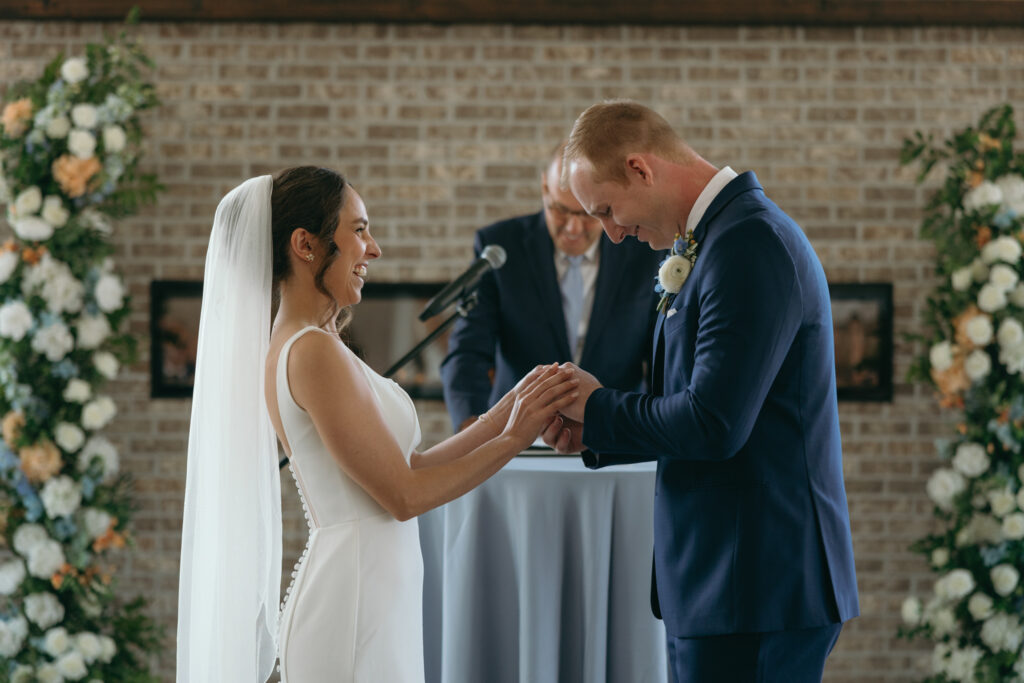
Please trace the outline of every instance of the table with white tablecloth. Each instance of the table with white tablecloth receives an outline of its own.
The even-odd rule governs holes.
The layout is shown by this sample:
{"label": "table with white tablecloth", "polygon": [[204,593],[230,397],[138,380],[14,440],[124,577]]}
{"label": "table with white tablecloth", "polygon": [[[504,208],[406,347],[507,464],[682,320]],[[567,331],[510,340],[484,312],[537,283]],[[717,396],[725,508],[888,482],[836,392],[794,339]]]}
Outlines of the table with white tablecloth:
{"label": "table with white tablecloth", "polygon": [[424,645],[427,683],[664,683],[667,679],[664,627],[650,612],[654,462],[592,470],[584,468],[579,458],[519,456],[478,489],[419,518],[424,563]]}

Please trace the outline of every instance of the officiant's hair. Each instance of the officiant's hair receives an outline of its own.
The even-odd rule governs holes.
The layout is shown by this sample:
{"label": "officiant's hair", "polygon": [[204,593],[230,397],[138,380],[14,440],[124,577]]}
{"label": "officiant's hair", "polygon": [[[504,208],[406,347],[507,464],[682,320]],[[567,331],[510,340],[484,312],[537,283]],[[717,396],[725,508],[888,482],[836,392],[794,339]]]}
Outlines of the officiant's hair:
{"label": "officiant's hair", "polygon": [[627,155],[634,153],[652,153],[671,161],[682,164],[691,163],[696,157],[695,153],[675,131],[666,119],[652,109],[631,100],[617,99],[594,104],[576,118],[566,146],[562,168],[561,185],[567,188],[570,162],[584,158],[593,165],[595,183],[613,181],[625,185],[628,181],[624,162]]}
{"label": "officiant's hair", "polygon": [[[271,223],[274,297],[276,303],[279,293],[279,284],[293,274],[289,257],[291,235],[297,229],[302,228],[313,234],[326,250],[314,275],[314,282],[317,289],[331,300],[334,300],[324,285],[324,275],[339,254],[333,238],[339,223],[340,212],[347,199],[349,185],[344,176],[330,169],[313,166],[300,166],[283,170],[274,177],[271,199]],[[347,312],[339,318],[339,329],[343,327],[348,317]],[[328,319],[338,315],[337,303],[329,312]]]}

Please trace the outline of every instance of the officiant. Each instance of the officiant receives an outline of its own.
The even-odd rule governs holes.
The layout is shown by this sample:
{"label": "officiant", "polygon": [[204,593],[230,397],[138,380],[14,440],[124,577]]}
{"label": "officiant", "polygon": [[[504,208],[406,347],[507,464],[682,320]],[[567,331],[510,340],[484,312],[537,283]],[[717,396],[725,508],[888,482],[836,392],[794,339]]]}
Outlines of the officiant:
{"label": "officiant", "polygon": [[599,378],[603,385],[630,391],[644,387],[657,301],[653,288],[659,264],[664,256],[631,238],[614,247],[597,220],[587,214],[569,190],[559,188],[564,143],[560,144],[540,176],[542,211],[507,219],[480,229],[475,235],[474,252],[477,259],[487,245],[501,245],[508,255],[505,265],[484,275],[477,290],[478,304],[454,326],[441,370],[446,404],[455,430],[465,429],[537,364],[572,361]]}

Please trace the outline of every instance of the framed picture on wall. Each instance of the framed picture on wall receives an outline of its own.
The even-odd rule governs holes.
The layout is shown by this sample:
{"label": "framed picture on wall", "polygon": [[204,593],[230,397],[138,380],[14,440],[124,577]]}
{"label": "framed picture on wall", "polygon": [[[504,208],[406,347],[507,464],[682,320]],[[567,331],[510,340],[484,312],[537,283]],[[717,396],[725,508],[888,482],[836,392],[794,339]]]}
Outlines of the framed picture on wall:
{"label": "framed picture on wall", "polygon": [[[396,362],[441,324],[447,316],[437,316],[425,323],[418,320],[418,316],[432,297],[440,291],[445,283],[391,283],[369,282],[362,287],[362,301],[353,310],[353,320],[345,335],[351,347],[369,366],[382,375]],[[412,398],[443,400],[440,366],[447,352],[447,331],[424,349],[422,353],[397,371],[392,378],[404,388]]]}
{"label": "framed picture on wall", "polygon": [[157,280],[150,283],[150,343],[151,397],[160,398],[191,397],[194,380],[202,294],[202,281]]}
{"label": "framed picture on wall", "polygon": [[829,285],[832,308],[836,365],[837,395],[840,400],[861,401],[891,401],[893,393],[893,308],[891,283],[843,283]]}

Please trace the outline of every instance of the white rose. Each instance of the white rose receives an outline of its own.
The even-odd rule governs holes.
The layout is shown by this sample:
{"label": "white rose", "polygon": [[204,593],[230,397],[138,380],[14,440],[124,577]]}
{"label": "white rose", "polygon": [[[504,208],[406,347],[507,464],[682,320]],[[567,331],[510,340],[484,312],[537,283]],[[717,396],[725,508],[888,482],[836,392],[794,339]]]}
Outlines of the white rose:
{"label": "white rose", "polygon": [[96,107],[90,104],[78,104],[72,107],[71,114],[72,121],[76,127],[84,129],[91,129],[95,127],[97,123],[98,113]]}
{"label": "white rose", "polygon": [[82,496],[81,486],[70,477],[66,475],[48,479],[43,488],[40,496],[47,514],[52,519],[72,514],[80,507]]}
{"label": "white rose", "polygon": [[972,592],[976,586],[972,575],[967,570],[961,569],[955,569],[939,579],[935,583],[934,589],[936,594],[945,600],[959,600]]}
{"label": "white rose", "polygon": [[692,265],[688,259],[680,255],[672,255],[665,260],[659,269],[658,278],[661,285],[667,293],[674,294],[679,292],[683,284],[689,275]]}
{"label": "white rose", "polygon": [[25,557],[44,542],[51,539],[46,529],[41,525],[32,523],[28,523],[20,526],[15,532],[13,539],[13,546],[16,552]]}
{"label": "white rose", "polygon": [[97,282],[94,293],[96,298],[97,304],[102,311],[109,313],[118,310],[123,306],[124,294],[124,288],[122,282],[117,276],[108,273],[101,276]]}
{"label": "white rose", "polygon": [[1017,512],[1009,515],[1004,518],[1002,524],[1002,533],[1004,537],[1010,540],[1019,540],[1024,539],[1024,513]]}
{"label": "white rose", "polygon": [[989,469],[990,460],[984,447],[976,443],[966,442],[958,445],[953,461],[953,465],[957,471],[969,477],[977,477]]}
{"label": "white rose", "polygon": [[1010,174],[999,177],[995,182],[1003,194],[1003,206],[1013,211],[1018,215],[1024,215],[1024,177],[1018,174]]}
{"label": "white rose", "polygon": [[110,483],[119,471],[119,454],[117,449],[107,438],[100,436],[94,436],[87,441],[78,456],[77,463],[78,471],[83,472],[87,471],[93,460],[98,459],[101,465],[101,478],[104,483]]}
{"label": "white rose", "polygon": [[103,396],[95,399],[84,406],[82,413],[82,423],[85,428],[94,431],[103,428],[116,414],[116,406],[110,397]]}
{"label": "white rose", "polygon": [[90,538],[95,539],[103,535],[109,530],[112,518],[108,512],[95,508],[85,508],[83,516],[84,526]]}
{"label": "white rose", "polygon": [[1016,498],[1018,508],[1024,510],[1024,486],[1018,490]]}
{"label": "white rose", "polygon": [[55,658],[66,652],[71,646],[71,640],[65,628],[63,627],[55,627],[45,633],[43,643],[43,648],[46,653]]}
{"label": "white rose", "polygon": [[22,664],[16,666],[11,675],[11,679],[10,683],[35,683],[36,681],[34,669],[30,666]]}
{"label": "white rose", "polygon": [[117,153],[123,151],[126,145],[127,140],[125,132],[120,126],[114,125],[110,125],[103,128],[103,134],[104,148],[107,153]]}
{"label": "white rose", "polygon": [[968,609],[972,616],[977,622],[989,618],[993,613],[993,599],[986,594],[979,592],[975,592],[970,598],[968,602]]}
{"label": "white rose", "polygon": [[35,242],[48,240],[53,235],[54,229],[52,225],[41,218],[30,216],[15,220],[12,225],[13,228],[18,237],[25,241]]}
{"label": "white rose", "polygon": [[91,398],[91,387],[89,383],[83,380],[76,378],[72,378],[68,383],[62,395],[65,401],[75,403],[83,403]]}
{"label": "white rose", "polygon": [[94,155],[97,142],[95,136],[87,130],[73,129],[68,136],[68,150],[75,156],[81,159],[89,159]]}
{"label": "white rose", "polygon": [[1016,509],[1016,500],[1013,492],[1008,488],[1002,488],[993,490],[988,492],[987,497],[993,513],[999,517],[1003,517]]}
{"label": "white rose", "polygon": [[71,123],[67,116],[59,115],[50,120],[47,124],[45,131],[47,137],[57,140],[66,138],[71,130]]}
{"label": "white rose", "polygon": [[89,673],[83,657],[81,653],[75,650],[73,650],[63,655],[55,664],[59,672],[65,679],[72,680],[79,680],[83,678]]}
{"label": "white rose", "polygon": [[977,346],[984,346],[991,342],[994,335],[994,329],[990,317],[986,315],[976,315],[967,322],[965,329],[968,338]]}
{"label": "white rose", "polygon": [[990,275],[990,283],[1006,292],[1015,288],[1019,281],[1019,276],[1013,267],[1003,264],[997,264],[992,267]]}
{"label": "white rose", "polygon": [[968,266],[958,269],[951,274],[951,281],[953,289],[957,291],[965,291],[969,289],[973,280],[972,268]]}
{"label": "white rose", "polygon": [[38,683],[65,683],[64,679],[58,670],[55,664],[46,663],[40,666],[37,671]]}
{"label": "white rose", "polygon": [[1024,328],[1018,320],[1011,318],[1006,318],[1000,325],[997,334],[997,340],[1001,347],[1012,347],[1024,342]]}
{"label": "white rose", "polygon": [[45,198],[41,215],[45,221],[55,228],[63,227],[66,223],[71,213],[64,207],[61,197],[51,195]]}
{"label": "white rose", "polygon": [[84,349],[94,349],[98,347],[105,341],[112,331],[106,316],[102,315],[93,315],[85,314],[80,317],[75,324],[78,343],[78,347]]}
{"label": "white rose", "polygon": [[0,595],[8,596],[17,591],[26,576],[26,571],[24,563],[19,559],[13,559],[0,566]]}
{"label": "white rose", "polygon": [[74,313],[80,311],[83,305],[84,285],[72,275],[66,264],[60,264],[61,268],[56,268],[55,276],[44,284],[40,295],[46,300],[47,309],[52,313]]}
{"label": "white rose", "polygon": [[945,674],[949,656],[952,650],[948,643],[940,642],[935,645],[931,657],[931,666],[933,674],[941,675]]}
{"label": "white rose", "polygon": [[953,498],[965,489],[966,483],[963,477],[956,471],[945,468],[939,468],[930,477],[926,488],[929,496],[937,506],[945,510],[951,510]]}
{"label": "white rose", "polygon": [[986,351],[978,349],[969,354],[965,361],[965,372],[970,380],[975,382],[981,380],[990,373],[992,364],[989,354]]}
{"label": "white rose", "polygon": [[17,218],[22,218],[34,214],[42,207],[42,194],[38,186],[31,186],[20,193],[16,196],[13,207]]}
{"label": "white rose", "polygon": [[982,627],[980,635],[982,641],[994,652],[1004,651],[1016,652],[1024,638],[1024,633],[1017,618],[1005,613],[998,613],[986,620]]}
{"label": "white rose", "polygon": [[17,251],[4,251],[0,253],[0,284],[7,282],[20,261]]}
{"label": "white rose", "polygon": [[28,634],[28,625],[24,617],[19,616],[14,619],[6,621],[0,619],[0,656],[9,658],[13,657],[19,653]]}
{"label": "white rose", "polygon": [[967,211],[975,211],[986,208],[992,205],[999,205],[1002,201],[1002,192],[996,184],[987,180],[980,183],[979,185],[967,192],[963,200],[963,208]]}
{"label": "white rose", "polygon": [[103,647],[99,638],[96,634],[89,632],[84,632],[77,635],[75,646],[87,663],[91,664],[99,659],[103,652]]}
{"label": "white rose", "polygon": [[89,226],[95,230],[103,234],[108,235],[112,233],[113,228],[112,224],[107,216],[101,212],[89,206],[81,212],[79,216],[83,224]]}
{"label": "white rose", "polygon": [[950,634],[955,630],[956,624],[955,616],[951,608],[945,607],[933,612],[929,621],[934,633],[938,636],[942,636]]}
{"label": "white rose", "polygon": [[1012,593],[1017,586],[1019,579],[1019,573],[1017,569],[1011,565],[1007,564],[999,564],[990,571],[990,575],[996,592],[1002,596],[1006,596]]}
{"label": "white rose", "polygon": [[24,338],[34,322],[30,310],[21,300],[7,303],[0,307],[0,336],[8,338],[16,342]]}
{"label": "white rose", "polygon": [[981,649],[977,647],[969,647],[962,649],[952,649],[946,669],[946,674],[951,680],[966,683],[972,683],[975,679],[975,672],[978,662],[982,659],[983,653]]}
{"label": "white rose", "polygon": [[32,550],[28,557],[28,573],[37,578],[49,580],[66,562],[61,544],[53,540],[46,540]]}
{"label": "white rose", "polygon": [[1019,307],[1024,308],[1024,284],[1019,284],[1009,294],[1010,301],[1016,306]]}
{"label": "white rose", "polygon": [[67,453],[74,453],[85,443],[85,434],[78,426],[70,423],[62,422],[57,425],[54,432],[56,444]]}
{"label": "white rose", "polygon": [[117,647],[115,641],[108,636],[100,636],[100,638],[102,649],[102,653],[100,657],[100,660],[105,663],[109,663],[113,658],[117,652]]}
{"label": "white rose", "polygon": [[997,238],[986,244],[982,251],[981,257],[984,262],[990,264],[998,261],[1002,261],[1014,265],[1020,260],[1022,249],[1020,242],[1013,237],[1007,236],[1003,236]]}
{"label": "white rose", "polygon": [[950,368],[953,363],[953,352],[951,343],[948,341],[942,341],[932,346],[930,350],[929,356],[931,367],[937,371],[942,372]]}
{"label": "white rose", "polygon": [[978,295],[978,305],[981,310],[988,313],[992,313],[1002,309],[1007,305],[1007,298],[1005,290],[1001,289],[990,283],[983,285]]}
{"label": "white rose", "polygon": [[96,368],[102,375],[108,379],[114,379],[119,371],[119,363],[114,355],[109,352],[102,351],[94,354],[93,361]]}
{"label": "white rose", "polygon": [[903,601],[901,609],[901,614],[904,622],[909,625],[914,626],[920,622],[922,614],[922,607],[919,599],[915,597],[908,597]]}
{"label": "white rose", "polygon": [[38,331],[32,339],[31,348],[38,353],[43,355],[54,364],[60,361],[74,348],[74,340],[71,334],[63,322],[58,321]]}
{"label": "white rose", "polygon": [[67,83],[72,84],[78,83],[89,76],[89,72],[85,58],[76,57],[67,59],[61,67],[61,76]]}
{"label": "white rose", "polygon": [[1003,347],[1000,352],[999,356],[999,360],[1006,368],[1007,372],[1014,374],[1020,374],[1024,369],[1024,343],[1020,343],[1011,347]]}
{"label": "white rose", "polygon": [[32,594],[26,597],[24,603],[24,611],[28,619],[44,630],[59,623],[65,618],[65,608],[53,594],[40,592]]}
{"label": "white rose", "polygon": [[934,568],[943,568],[949,561],[949,551],[945,548],[941,547],[933,550],[931,554],[931,562]]}

